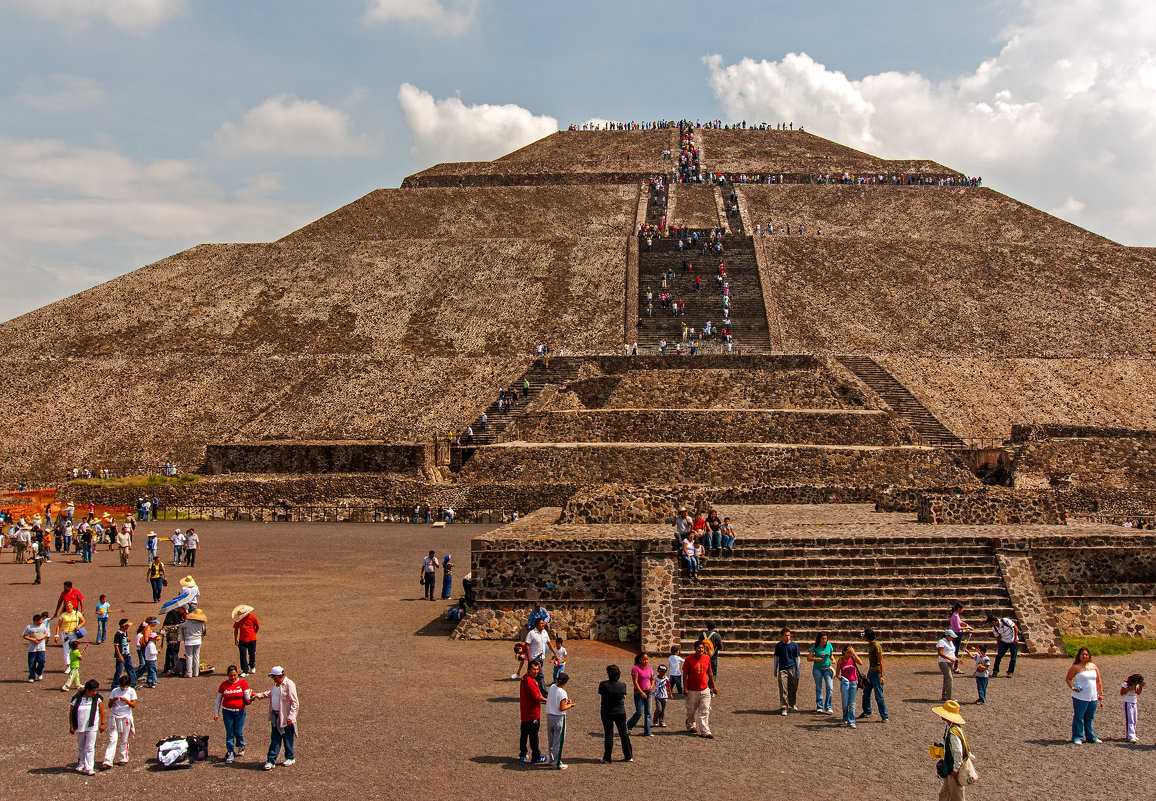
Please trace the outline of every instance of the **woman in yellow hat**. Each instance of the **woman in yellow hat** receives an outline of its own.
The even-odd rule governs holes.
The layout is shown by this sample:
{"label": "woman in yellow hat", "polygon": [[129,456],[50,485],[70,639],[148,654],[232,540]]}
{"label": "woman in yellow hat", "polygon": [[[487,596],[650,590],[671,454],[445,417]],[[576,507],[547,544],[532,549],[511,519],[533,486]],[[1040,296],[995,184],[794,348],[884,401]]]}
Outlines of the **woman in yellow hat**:
{"label": "woman in yellow hat", "polygon": [[939,795],[939,801],[965,801],[965,787],[974,781],[975,774],[974,769],[970,764],[972,757],[967,740],[961,728],[965,723],[956,700],[947,700],[940,706],[933,708],[933,712],[947,722],[942,748],[942,757],[937,766],[938,774],[943,781]]}

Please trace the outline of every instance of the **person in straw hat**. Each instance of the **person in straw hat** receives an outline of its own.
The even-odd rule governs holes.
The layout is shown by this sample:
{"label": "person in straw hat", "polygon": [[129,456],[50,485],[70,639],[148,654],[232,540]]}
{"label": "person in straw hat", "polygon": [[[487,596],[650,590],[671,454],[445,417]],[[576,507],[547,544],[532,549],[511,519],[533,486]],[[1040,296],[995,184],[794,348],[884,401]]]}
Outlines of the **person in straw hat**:
{"label": "person in straw hat", "polygon": [[203,637],[207,632],[207,617],[199,607],[189,612],[186,619],[180,626],[186,661],[185,677],[194,677],[200,675],[200,661],[199,656]]}
{"label": "person in straw hat", "polygon": [[234,641],[238,648],[241,671],[241,676],[246,677],[255,667],[255,659],[259,621],[253,613],[253,607],[242,604],[235,607],[231,614],[234,622]]}
{"label": "person in straw hat", "polygon": [[966,723],[961,715],[959,704],[954,700],[947,700],[940,706],[933,708],[933,712],[947,723],[943,740],[941,763],[937,764],[938,772],[943,781],[939,795],[939,801],[965,801],[965,788],[970,782],[964,776],[969,773],[974,778],[974,772],[968,764],[972,757],[968,743],[961,727]]}

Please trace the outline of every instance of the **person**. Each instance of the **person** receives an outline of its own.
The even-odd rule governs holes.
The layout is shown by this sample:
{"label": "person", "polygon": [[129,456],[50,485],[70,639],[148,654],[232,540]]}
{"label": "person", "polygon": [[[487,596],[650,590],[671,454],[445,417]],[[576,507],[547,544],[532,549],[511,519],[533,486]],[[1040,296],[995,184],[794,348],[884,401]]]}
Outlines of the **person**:
{"label": "person", "polygon": [[159,555],[154,555],[146,570],[146,576],[151,585],[153,600],[154,604],[160,602],[162,589],[167,582],[167,576],[164,565],[161,561]]}
{"label": "person", "polygon": [[450,554],[445,554],[442,560],[442,569],[443,573],[442,578],[441,598],[444,600],[452,598],[452,587],[453,579],[452,572],[453,566]]}
{"label": "person", "polygon": [[991,673],[991,660],[987,653],[986,645],[978,644],[972,652],[974,659],[974,676],[977,687],[977,697],[976,704],[981,705],[986,704],[986,696]]}
{"label": "person", "polygon": [[516,673],[510,676],[511,680],[518,680],[524,666],[528,671],[527,656],[527,647],[525,641],[519,641],[514,643],[514,655],[518,662]]}
{"label": "person", "polygon": [[670,696],[670,682],[667,665],[658,665],[654,686],[654,707],[652,725],[659,727],[666,727],[665,718],[666,704]]}
{"label": "person", "polygon": [[733,551],[735,540],[735,536],[734,529],[729,517],[724,517],[721,530],[722,545],[722,549],[733,555]]}
{"label": "person", "polygon": [[563,645],[563,638],[561,634],[556,634],[554,642],[554,668],[552,680],[556,682],[560,674],[565,672],[567,655],[568,653],[566,649]]}
{"label": "person", "polygon": [[851,645],[847,643],[842,650],[841,655],[836,664],[836,670],[840,677],[842,716],[843,723],[852,728],[856,728],[855,715],[855,709],[858,690],[859,673],[862,666],[862,661]]}
{"label": "person", "polygon": [[430,601],[434,601],[434,583],[439,564],[435,551],[431,549],[426,557],[422,559],[421,571],[419,578],[419,583],[424,585],[424,598]]}
{"label": "person", "polygon": [[867,685],[863,690],[862,718],[872,715],[872,694],[877,703],[882,721],[886,723],[890,719],[884,697],[883,688],[885,683],[883,659],[883,650],[873,629],[864,629],[864,637],[868,644],[868,671],[866,675]]}
{"label": "person", "polygon": [[85,636],[85,616],[74,607],[72,600],[65,600],[64,605],[64,612],[58,617],[54,641],[61,644],[65,666],[65,672],[71,672],[69,644]]}
{"label": "person", "polygon": [[542,693],[539,681],[541,666],[537,661],[531,661],[520,684],[520,718],[519,761],[537,763],[548,761],[549,757],[544,757],[540,751],[539,737],[541,718],[541,708],[547,699]]}
{"label": "person", "polygon": [[832,710],[832,701],[834,672],[831,659],[833,651],[833,646],[829,641],[827,633],[821,633],[816,636],[815,642],[809,650],[809,660],[812,664],[812,672],[815,685],[816,712],[822,714],[830,714]]}
{"label": "person", "polygon": [[627,723],[624,700],[627,693],[626,683],[620,681],[621,671],[617,665],[609,665],[606,669],[607,679],[599,683],[597,691],[600,696],[600,714],[604,735],[604,751],[601,763],[611,763],[614,729],[618,731],[624,761],[633,762],[633,753]]}
{"label": "person", "polygon": [[78,756],[76,771],[88,775],[94,775],[95,748],[98,732],[103,732],[106,726],[104,701],[98,692],[100,684],[97,680],[90,678],[70,702],[70,733],[76,735],[77,740]]}
{"label": "person", "polygon": [[192,527],[185,534],[185,564],[191,567],[195,567],[197,553],[199,546],[199,536]]}
{"label": "person", "polygon": [[109,616],[108,614],[110,605],[106,600],[106,595],[99,595],[99,600],[95,607],[97,622],[97,629],[95,643],[100,644],[104,643],[107,639],[107,627]]}
{"label": "person", "polygon": [[941,706],[931,709],[934,713],[947,723],[942,746],[943,757],[941,766],[937,766],[943,781],[939,795],[939,801],[965,801],[965,789],[966,785],[960,775],[967,767],[971,754],[967,740],[961,728],[966,722],[960,714],[960,707],[955,700],[947,700]]}
{"label": "person", "polygon": [[682,669],[685,659],[679,655],[679,647],[673,644],[670,648],[670,654],[667,661],[672,693],[676,691],[679,693],[683,693]]}
{"label": "person", "polygon": [[128,566],[129,556],[131,549],[131,534],[127,522],[126,525],[117,532],[115,541],[118,548],[119,556],[120,566],[124,567]]}
{"label": "person", "polygon": [[549,624],[550,620],[550,616],[547,610],[541,605],[539,601],[535,601],[528,619],[527,626],[528,630],[534,629],[539,619]]}
{"label": "person", "polygon": [[131,659],[131,649],[129,633],[130,625],[129,619],[121,618],[118,624],[118,629],[113,639],[113,647],[115,659],[115,665],[113,683],[117,683],[122,674],[129,676],[133,687],[137,686],[138,678]]}
{"label": "person", "polygon": [[710,657],[712,673],[717,677],[718,673],[718,658],[723,646],[723,642],[721,636],[717,630],[715,621],[711,620],[706,622],[706,630],[704,636],[708,644],[707,650]]}
{"label": "person", "polygon": [[[146,549],[149,555],[150,561],[156,558],[158,549],[158,537],[155,531],[150,531],[146,539]],[[129,525],[126,521],[126,527]]]}
{"label": "person", "polygon": [[257,643],[257,636],[260,626],[259,621],[255,615],[251,606],[243,604],[236,606],[232,612],[232,618],[234,622],[234,643],[238,647],[241,676],[246,678],[256,667],[255,658]]}
{"label": "person", "polygon": [[41,584],[41,568],[44,561],[49,561],[48,550],[45,546],[42,538],[37,534],[36,538],[30,541],[29,548],[32,554],[32,560],[34,565],[35,577],[33,584],[37,585]]}
{"label": "person", "polygon": [[562,760],[562,753],[565,735],[567,712],[575,705],[564,688],[569,680],[569,675],[563,671],[557,677],[554,683],[550,688],[547,696],[546,707],[548,746],[549,760],[552,767],[562,771],[568,767]]}
{"label": "person", "polygon": [[141,639],[141,644],[143,648],[143,654],[142,658],[146,677],[146,686],[151,689],[157,687],[158,679],[157,665],[159,632],[150,624],[145,630]]}
{"label": "person", "polygon": [[285,755],[283,766],[292,766],[295,762],[294,745],[299,708],[299,701],[295,683],[285,676],[283,667],[275,666],[268,672],[274,683],[274,687],[269,690],[251,695],[254,700],[268,697],[270,701],[269,719],[271,724],[270,744],[264,769],[269,771],[275,767],[277,757],[283,744]]}
{"label": "person", "polygon": [[77,640],[70,640],[67,645],[69,665],[68,676],[66,682],[61,688],[62,691],[81,688],[80,675],[80,665],[83,658],[83,654],[81,648],[81,643]]}
{"label": "person", "polygon": [[1097,705],[1103,698],[1103,688],[1099,669],[1091,660],[1089,648],[1081,647],[1078,651],[1075,659],[1068,671],[1065,680],[1070,689],[1073,703],[1072,743],[1081,745],[1086,741],[1092,743],[1102,742],[1094,734],[1093,723]]}
{"label": "person", "polygon": [[245,680],[241,678],[236,665],[230,665],[227,670],[227,677],[218,687],[217,698],[213,721],[224,718],[226,754],[226,763],[233,763],[236,755],[244,756],[245,746],[244,730],[246,714],[246,708],[253,700],[251,688]]}
{"label": "person", "polygon": [[185,536],[180,529],[175,529],[171,539],[173,550],[173,558],[172,563],[175,567],[181,565],[184,551],[184,547],[186,540]]}
{"label": "person", "polygon": [[1138,698],[1144,688],[1144,677],[1140,674],[1131,674],[1121,686],[1120,693],[1122,697],[1125,715],[1126,737],[1127,742],[1134,744],[1138,742],[1137,736],[1138,714]]}
{"label": "person", "polygon": [[56,618],[61,612],[67,602],[71,602],[74,609],[83,615],[84,611],[84,605],[83,594],[74,588],[72,581],[63,581],[63,591],[59,594],[56,608],[51,617]]}
{"label": "person", "polygon": [[642,717],[644,725],[644,736],[648,737],[653,736],[650,730],[651,726],[653,710],[653,688],[654,672],[649,663],[648,655],[643,652],[635,656],[631,674],[635,712],[627,722],[627,728],[632,729]]}
{"label": "person", "polygon": [[953,692],[953,675],[955,666],[958,662],[957,653],[955,647],[955,631],[949,627],[944,633],[944,637],[939,640],[936,646],[938,655],[937,662],[943,677],[941,693],[941,701],[946,701],[952,698]]}
{"label": "person", "polygon": [[[557,654],[551,641],[550,635],[546,628],[546,621],[538,619],[534,629],[530,630],[525,638],[526,650],[526,657],[531,664],[536,663],[541,667],[545,666],[546,654],[548,649],[555,659]],[[545,685],[545,678],[539,670],[537,681],[544,696],[546,690]]]}
{"label": "person", "polygon": [[185,651],[186,665],[184,676],[189,678],[200,676],[200,660],[199,656],[203,639],[207,631],[207,617],[198,606],[193,611],[188,613],[186,620],[180,624],[180,632]]}
{"label": "person", "polygon": [[797,692],[799,677],[799,670],[800,652],[797,644],[792,641],[792,631],[784,626],[780,631],[780,640],[774,647],[774,673],[778,681],[780,704],[780,714],[786,716],[789,709],[797,711]]}
{"label": "person", "polygon": [[131,738],[135,732],[133,712],[138,696],[128,675],[121,674],[115,682],[116,686],[109,694],[109,741],[103,757],[102,767],[111,768],[114,764],[121,765],[128,763]]}
{"label": "person", "polygon": [[[973,628],[965,622],[961,617],[961,613],[964,609],[964,604],[960,602],[956,602],[952,607],[951,613],[949,617],[949,628],[954,632],[954,648],[957,656],[965,653],[964,640],[964,632],[970,632]],[[956,673],[961,673],[957,660],[953,670]]]}
{"label": "person", "polygon": [[686,691],[686,729],[705,738],[713,738],[709,725],[711,693],[717,694],[717,689],[706,651],[705,641],[701,639],[695,643],[694,654],[684,661],[683,672]]}
{"label": "person", "polygon": [[177,675],[177,663],[180,655],[181,641],[181,626],[187,618],[187,610],[182,606],[176,606],[167,612],[163,622],[163,632],[166,645],[163,664],[161,671],[168,676]]}
{"label": "person", "polygon": [[698,546],[697,546],[692,532],[688,532],[685,539],[682,540],[682,552],[681,557],[684,565],[687,567],[689,576],[695,580],[699,580]]}
{"label": "person", "polygon": [[987,621],[997,639],[997,652],[991,676],[998,676],[1001,662],[1005,654],[1010,653],[1010,660],[1006,676],[1011,679],[1015,671],[1019,645],[1020,632],[1017,622],[1012,618],[997,618],[993,616],[988,616]]}
{"label": "person", "polygon": [[46,640],[51,636],[43,614],[37,614],[33,616],[32,623],[23,630],[23,639],[28,642],[27,649],[28,682],[42,681],[45,664],[46,650]]}

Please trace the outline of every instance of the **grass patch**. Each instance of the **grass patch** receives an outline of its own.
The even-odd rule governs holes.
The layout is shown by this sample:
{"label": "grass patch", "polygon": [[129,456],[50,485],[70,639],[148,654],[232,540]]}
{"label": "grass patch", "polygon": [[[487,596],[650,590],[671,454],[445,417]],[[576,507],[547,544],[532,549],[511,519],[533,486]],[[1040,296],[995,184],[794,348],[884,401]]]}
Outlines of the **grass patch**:
{"label": "grass patch", "polygon": [[1087,647],[1093,656],[1112,656],[1129,654],[1137,651],[1156,650],[1156,640],[1143,638],[1122,636],[1082,637],[1063,635],[1063,640],[1068,657],[1074,658],[1079,649],[1083,647]]}
{"label": "grass patch", "polygon": [[81,479],[75,480],[71,483],[84,485],[104,487],[147,487],[190,483],[198,480],[197,476],[188,473],[173,477],[158,475],[142,475],[103,479],[99,478]]}

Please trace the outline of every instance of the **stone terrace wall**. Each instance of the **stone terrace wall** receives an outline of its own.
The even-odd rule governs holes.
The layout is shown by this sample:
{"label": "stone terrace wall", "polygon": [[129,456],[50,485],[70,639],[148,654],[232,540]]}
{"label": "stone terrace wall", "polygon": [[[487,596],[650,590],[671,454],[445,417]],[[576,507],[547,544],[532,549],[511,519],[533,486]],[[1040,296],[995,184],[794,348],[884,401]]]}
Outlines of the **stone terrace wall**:
{"label": "stone terrace wall", "polygon": [[672,487],[658,488],[623,487],[612,485],[601,486],[578,490],[567,502],[558,519],[559,524],[660,524],[672,520],[681,506],[696,510],[705,510],[710,506],[709,495],[701,488]]}
{"label": "stone terrace wall", "polygon": [[1042,524],[1051,525],[1064,524],[1064,518],[1054,493],[1046,492],[1020,492],[1003,488],[986,487],[981,489],[959,494],[942,494],[928,493],[920,498],[918,513],[918,519],[920,523],[966,525]]}
{"label": "stone terrace wall", "polygon": [[1029,425],[1012,425],[1009,441],[1013,443],[1022,443],[1032,441],[1045,441],[1051,439],[1089,438],[1104,439],[1126,438],[1140,440],[1156,440],[1156,431],[1137,429],[1118,428],[1089,425],[1075,425],[1053,424]]}
{"label": "stone terrace wall", "polygon": [[1013,459],[1016,486],[1025,488],[1082,485],[1089,485],[1097,489],[1156,489],[1156,461],[1153,457],[1156,445],[1151,439],[1121,438],[1061,439],[1027,443],[1020,448]]}
{"label": "stone terrace wall", "polygon": [[935,488],[979,485],[976,479],[943,451],[919,448],[844,448],[801,446],[743,445],[696,446],[662,445],[501,445],[480,447],[459,474],[463,481],[498,475],[509,481],[533,481],[554,480],[569,483],[583,482],[593,475],[608,483],[668,485],[678,483],[729,486],[751,484],[869,486],[893,485]]}
{"label": "stone terrace wall", "polygon": [[668,207],[668,225],[698,229],[712,229],[719,225],[719,220],[714,187],[709,185],[681,184],[677,183],[671,186]]}
{"label": "stone terrace wall", "polygon": [[204,472],[209,474],[244,473],[380,473],[415,474],[433,464],[433,444],[371,442],[359,441],[355,442],[268,442],[208,444]]}
{"label": "stone terrace wall", "polygon": [[779,411],[655,409],[618,409],[597,411],[563,411],[525,415],[503,433],[502,441],[557,442],[773,442],[842,445],[888,445],[911,444],[911,438],[886,412],[808,411]]}
{"label": "stone terrace wall", "polygon": [[606,408],[659,408],[804,409],[869,408],[865,396],[852,388],[837,384],[821,369],[763,371],[753,370],[729,371],[718,369],[680,369],[629,373],[623,376],[605,402]]}
{"label": "stone terrace wall", "polygon": [[1121,490],[1091,485],[1059,489],[1055,491],[1058,499],[1064,509],[1071,514],[1137,516],[1156,514],[1156,488],[1145,490]]}

